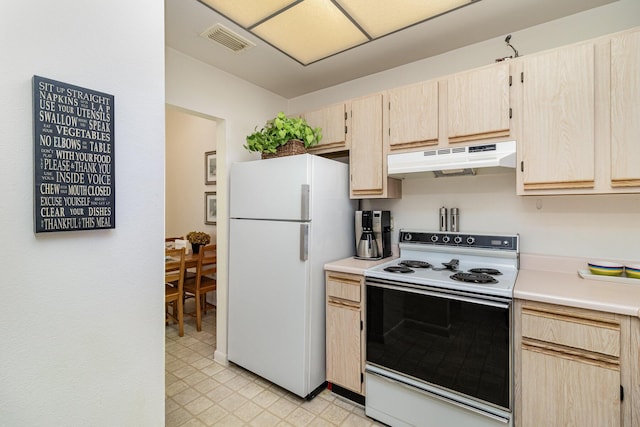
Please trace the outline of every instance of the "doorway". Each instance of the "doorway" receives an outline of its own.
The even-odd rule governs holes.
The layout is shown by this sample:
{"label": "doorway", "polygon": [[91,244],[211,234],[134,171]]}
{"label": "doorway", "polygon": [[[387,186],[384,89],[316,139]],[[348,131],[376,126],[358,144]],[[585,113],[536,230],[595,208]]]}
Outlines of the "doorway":
{"label": "doorway", "polygon": [[[217,213],[218,182],[217,177],[218,151],[219,119],[170,105],[165,108],[165,224],[165,236],[184,237],[191,231],[205,232],[211,236],[211,243],[217,243],[218,232]],[[217,305],[217,292],[207,294],[208,301]],[[216,335],[216,324],[215,320],[207,324],[214,329],[206,332]],[[185,316],[185,324],[193,319],[189,316]],[[213,311],[216,318],[220,309]]]}

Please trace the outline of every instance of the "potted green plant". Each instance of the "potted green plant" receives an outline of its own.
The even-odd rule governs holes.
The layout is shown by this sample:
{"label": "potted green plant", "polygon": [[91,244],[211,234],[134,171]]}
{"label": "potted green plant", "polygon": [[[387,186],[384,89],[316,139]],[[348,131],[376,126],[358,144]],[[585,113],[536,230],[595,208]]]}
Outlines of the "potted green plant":
{"label": "potted green plant", "polygon": [[283,112],[279,112],[275,118],[270,120],[259,130],[256,128],[254,132],[246,137],[246,143],[243,147],[250,151],[262,153],[262,158],[276,157],[288,155],[301,154],[307,151],[305,149],[316,145],[322,138],[321,128],[310,127],[304,118],[292,117],[286,116]]}
{"label": "potted green plant", "polygon": [[210,235],[204,232],[200,232],[192,231],[186,235],[187,239],[190,243],[194,254],[198,254],[201,246],[206,245],[210,243]]}

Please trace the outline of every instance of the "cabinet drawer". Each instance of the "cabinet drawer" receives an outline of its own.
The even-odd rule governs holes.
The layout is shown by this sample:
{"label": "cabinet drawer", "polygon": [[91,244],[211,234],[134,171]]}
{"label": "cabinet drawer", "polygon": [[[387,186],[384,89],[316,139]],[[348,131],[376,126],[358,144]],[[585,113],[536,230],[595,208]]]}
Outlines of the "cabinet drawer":
{"label": "cabinet drawer", "polygon": [[327,278],[327,296],[360,303],[361,299],[361,281],[359,276],[354,276],[353,278],[346,276],[339,276],[329,275]]}
{"label": "cabinet drawer", "polygon": [[540,309],[536,307],[522,307],[522,336],[538,340],[617,357],[620,355],[620,323],[613,319],[600,318],[596,316],[590,317],[586,315],[575,315],[571,313],[549,309]]}

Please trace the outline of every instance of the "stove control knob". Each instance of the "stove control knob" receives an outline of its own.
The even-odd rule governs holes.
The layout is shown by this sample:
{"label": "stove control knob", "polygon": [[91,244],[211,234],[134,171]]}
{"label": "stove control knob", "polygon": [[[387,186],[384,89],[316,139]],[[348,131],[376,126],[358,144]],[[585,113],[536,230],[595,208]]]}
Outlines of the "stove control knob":
{"label": "stove control knob", "polygon": [[442,240],[444,244],[445,243],[449,243],[451,238],[449,237],[451,236],[445,235]]}
{"label": "stove control knob", "polygon": [[459,244],[461,243],[463,239],[462,238],[461,236],[458,236],[454,237],[454,243]]}
{"label": "stove control knob", "polygon": [[408,233],[404,235],[404,241],[411,241],[412,239],[412,235]]}
{"label": "stove control knob", "polygon": [[439,238],[437,234],[436,236],[435,234],[431,236],[431,240],[434,244],[435,243],[437,242]]}
{"label": "stove control knob", "polygon": [[466,243],[469,245],[473,245],[475,242],[475,238],[471,236],[469,236],[468,238],[467,236]]}

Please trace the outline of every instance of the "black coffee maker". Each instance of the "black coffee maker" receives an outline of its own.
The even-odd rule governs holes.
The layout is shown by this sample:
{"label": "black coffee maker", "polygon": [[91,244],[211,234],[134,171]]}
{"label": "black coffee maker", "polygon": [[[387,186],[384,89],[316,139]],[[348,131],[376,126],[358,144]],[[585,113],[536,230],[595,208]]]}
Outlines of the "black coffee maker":
{"label": "black coffee maker", "polygon": [[390,211],[364,210],[366,211],[356,211],[355,216],[355,232],[356,254],[355,258],[362,259],[372,260],[385,258],[391,256],[391,236]]}

